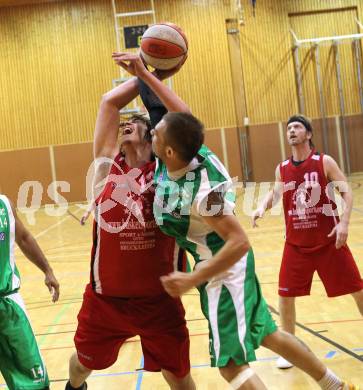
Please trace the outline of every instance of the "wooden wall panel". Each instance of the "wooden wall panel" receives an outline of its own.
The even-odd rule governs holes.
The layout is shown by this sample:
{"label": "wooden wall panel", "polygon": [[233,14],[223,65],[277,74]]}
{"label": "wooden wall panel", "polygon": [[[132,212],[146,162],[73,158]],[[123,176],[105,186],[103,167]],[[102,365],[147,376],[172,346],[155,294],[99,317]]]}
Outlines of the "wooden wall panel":
{"label": "wooden wall panel", "polygon": [[327,118],[328,141],[328,146],[329,150],[328,154],[336,160],[339,165],[339,158],[338,141],[336,127],[336,118],[334,117],[332,118]]}
{"label": "wooden wall panel", "polygon": [[[338,35],[347,35],[360,32],[355,21],[357,17],[357,7],[343,9],[329,10],[324,12],[320,11],[313,13],[299,13],[290,15],[290,23],[292,28],[300,39],[310,38],[327,37]],[[323,44],[319,45],[320,63],[325,101],[325,111],[328,116],[340,114],[338,87],[336,73],[336,62],[335,49],[331,41]],[[359,111],[359,94],[352,41],[342,41],[338,46],[338,50],[340,63],[345,104],[345,109],[347,113],[355,112]],[[316,64],[313,52],[315,51],[311,47],[305,48],[301,48],[301,61],[303,65],[302,80],[306,109],[306,113],[312,117],[318,117],[322,115],[320,111],[319,90],[317,85]]]}
{"label": "wooden wall panel", "polygon": [[215,153],[223,164],[224,164],[223,148],[222,149],[221,138],[221,129],[213,129],[205,131],[205,137],[204,142],[207,146],[210,149]]}
{"label": "wooden wall panel", "polygon": [[[47,190],[52,181],[51,166],[50,167],[49,147],[45,147],[39,148],[21,150],[4,152],[0,152],[0,165],[2,168],[0,178],[0,192],[8,196],[16,207],[17,204],[19,189],[22,184],[27,181],[38,181],[43,191],[41,197],[41,204],[54,203],[47,195]],[[33,193],[32,189],[29,193],[27,206],[30,206],[30,202]]]}
{"label": "wooden wall panel", "polygon": [[279,133],[277,122],[272,124],[258,125],[251,126],[249,130],[249,142],[251,155],[252,179],[257,182],[266,181],[274,181],[275,177],[275,170],[277,165],[281,160],[281,155]]}
{"label": "wooden wall panel", "polygon": [[110,56],[115,47],[114,27],[112,21],[112,12],[109,1],[89,0],[68,1],[13,7],[0,7],[0,50],[1,54],[0,61],[0,113],[1,117],[0,132],[7,135],[0,138],[0,149],[13,149],[46,145],[86,141],[92,139],[94,125],[98,104],[102,93],[111,87],[112,78],[117,77],[118,70],[113,64]]}
{"label": "wooden wall panel", "polygon": [[348,131],[348,136],[350,147],[350,156],[351,172],[363,172],[363,164],[362,153],[361,149],[363,144],[363,119],[362,115],[355,115],[353,116],[346,116],[345,118]]}
{"label": "wooden wall panel", "polygon": [[70,185],[70,193],[62,193],[62,196],[67,199],[68,202],[78,202],[87,200],[86,191],[86,178],[88,170],[93,160],[93,143],[85,143],[69,145],[54,146],[54,151],[56,174],[57,181],[67,181]]}
{"label": "wooden wall panel", "polygon": [[47,3],[59,1],[65,1],[63,0],[0,0],[0,7],[13,6],[20,6],[32,4]]}
{"label": "wooden wall panel", "polygon": [[237,176],[239,181],[242,181],[243,177],[239,144],[239,136],[236,128],[225,128],[226,145],[228,157],[228,162],[229,172],[232,178]]}
{"label": "wooden wall panel", "polygon": [[257,2],[256,17],[252,17],[250,2],[244,1],[246,12],[245,25],[240,28],[241,34],[241,44],[242,60],[244,69],[246,97],[248,114],[251,124],[255,124],[273,122],[285,119],[297,110],[297,103],[295,89],[294,71],[291,50],[291,41],[287,14],[284,1],[273,2],[266,0]]}

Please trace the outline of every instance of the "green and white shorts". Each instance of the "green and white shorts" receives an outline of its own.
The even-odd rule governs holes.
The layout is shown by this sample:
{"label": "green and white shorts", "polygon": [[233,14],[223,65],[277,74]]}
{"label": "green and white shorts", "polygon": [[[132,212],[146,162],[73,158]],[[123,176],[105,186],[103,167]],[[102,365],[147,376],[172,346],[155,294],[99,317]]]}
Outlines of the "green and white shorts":
{"label": "green and white shorts", "polygon": [[199,287],[202,311],[209,323],[209,339],[211,366],[225,367],[231,359],[238,365],[242,365],[252,361],[256,360],[255,350],[260,346],[263,339],[268,335],[275,332],[277,328],[261,292],[260,286],[255,273],[253,253],[251,249],[247,254],[227,271],[203,285]]}
{"label": "green and white shorts", "polygon": [[23,301],[19,293],[14,293],[0,298],[0,370],[10,390],[36,390],[43,389],[49,385],[49,381],[45,366],[39,351],[36,340],[26,313]]}

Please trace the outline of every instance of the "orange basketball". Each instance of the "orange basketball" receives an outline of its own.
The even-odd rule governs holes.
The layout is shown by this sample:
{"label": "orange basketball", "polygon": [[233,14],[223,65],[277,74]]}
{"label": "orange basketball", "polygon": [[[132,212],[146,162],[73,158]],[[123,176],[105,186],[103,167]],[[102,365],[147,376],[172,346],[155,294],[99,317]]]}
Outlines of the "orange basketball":
{"label": "orange basketball", "polygon": [[141,40],[141,55],[146,63],[157,69],[166,70],[176,67],[183,59],[188,50],[188,44],[187,39],[183,31],[179,27],[172,23],[160,23],[150,26],[144,33]]}

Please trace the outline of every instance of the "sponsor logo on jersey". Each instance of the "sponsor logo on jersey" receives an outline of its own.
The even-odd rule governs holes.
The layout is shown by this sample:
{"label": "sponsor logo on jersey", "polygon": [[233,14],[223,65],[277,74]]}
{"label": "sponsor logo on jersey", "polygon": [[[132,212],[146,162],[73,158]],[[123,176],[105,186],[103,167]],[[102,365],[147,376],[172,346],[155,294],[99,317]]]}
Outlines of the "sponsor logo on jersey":
{"label": "sponsor logo on jersey", "polygon": [[6,236],[5,233],[6,232],[0,232],[0,241],[5,241]]}

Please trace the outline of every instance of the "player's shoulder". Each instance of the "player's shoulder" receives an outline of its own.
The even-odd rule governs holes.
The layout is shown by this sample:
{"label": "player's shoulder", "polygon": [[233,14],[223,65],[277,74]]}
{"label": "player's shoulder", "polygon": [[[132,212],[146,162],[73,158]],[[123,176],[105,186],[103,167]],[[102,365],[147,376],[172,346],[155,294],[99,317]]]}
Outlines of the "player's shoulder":
{"label": "player's shoulder", "polygon": [[324,164],[325,162],[330,163],[336,163],[335,159],[331,156],[326,154],[321,154],[321,155],[323,159]]}
{"label": "player's shoulder", "polygon": [[204,158],[208,158],[210,156],[214,155],[214,154],[204,143],[199,150],[197,156],[198,159],[198,156]]}
{"label": "player's shoulder", "polygon": [[329,176],[332,171],[337,171],[335,170],[340,169],[338,164],[334,158],[332,156],[324,154],[323,157],[323,165],[324,171],[327,176]]}
{"label": "player's shoulder", "polygon": [[6,209],[7,209],[12,212],[13,215],[17,215],[16,214],[15,208],[10,198],[3,194],[0,194],[0,201],[5,205]]}
{"label": "player's shoulder", "polygon": [[198,169],[201,171],[206,170],[208,178],[213,181],[217,181],[221,182],[226,181],[231,181],[230,176],[225,166],[220,160],[217,155],[206,146],[202,145],[196,157],[200,164]]}
{"label": "player's shoulder", "polygon": [[1,194],[0,192],[0,200],[7,205],[10,205],[8,206],[12,207],[12,203],[10,199],[4,194]]}
{"label": "player's shoulder", "polygon": [[290,161],[291,161],[289,157],[288,159],[284,160],[277,165],[276,170],[277,170],[281,168],[286,167],[288,164],[289,166]]}

